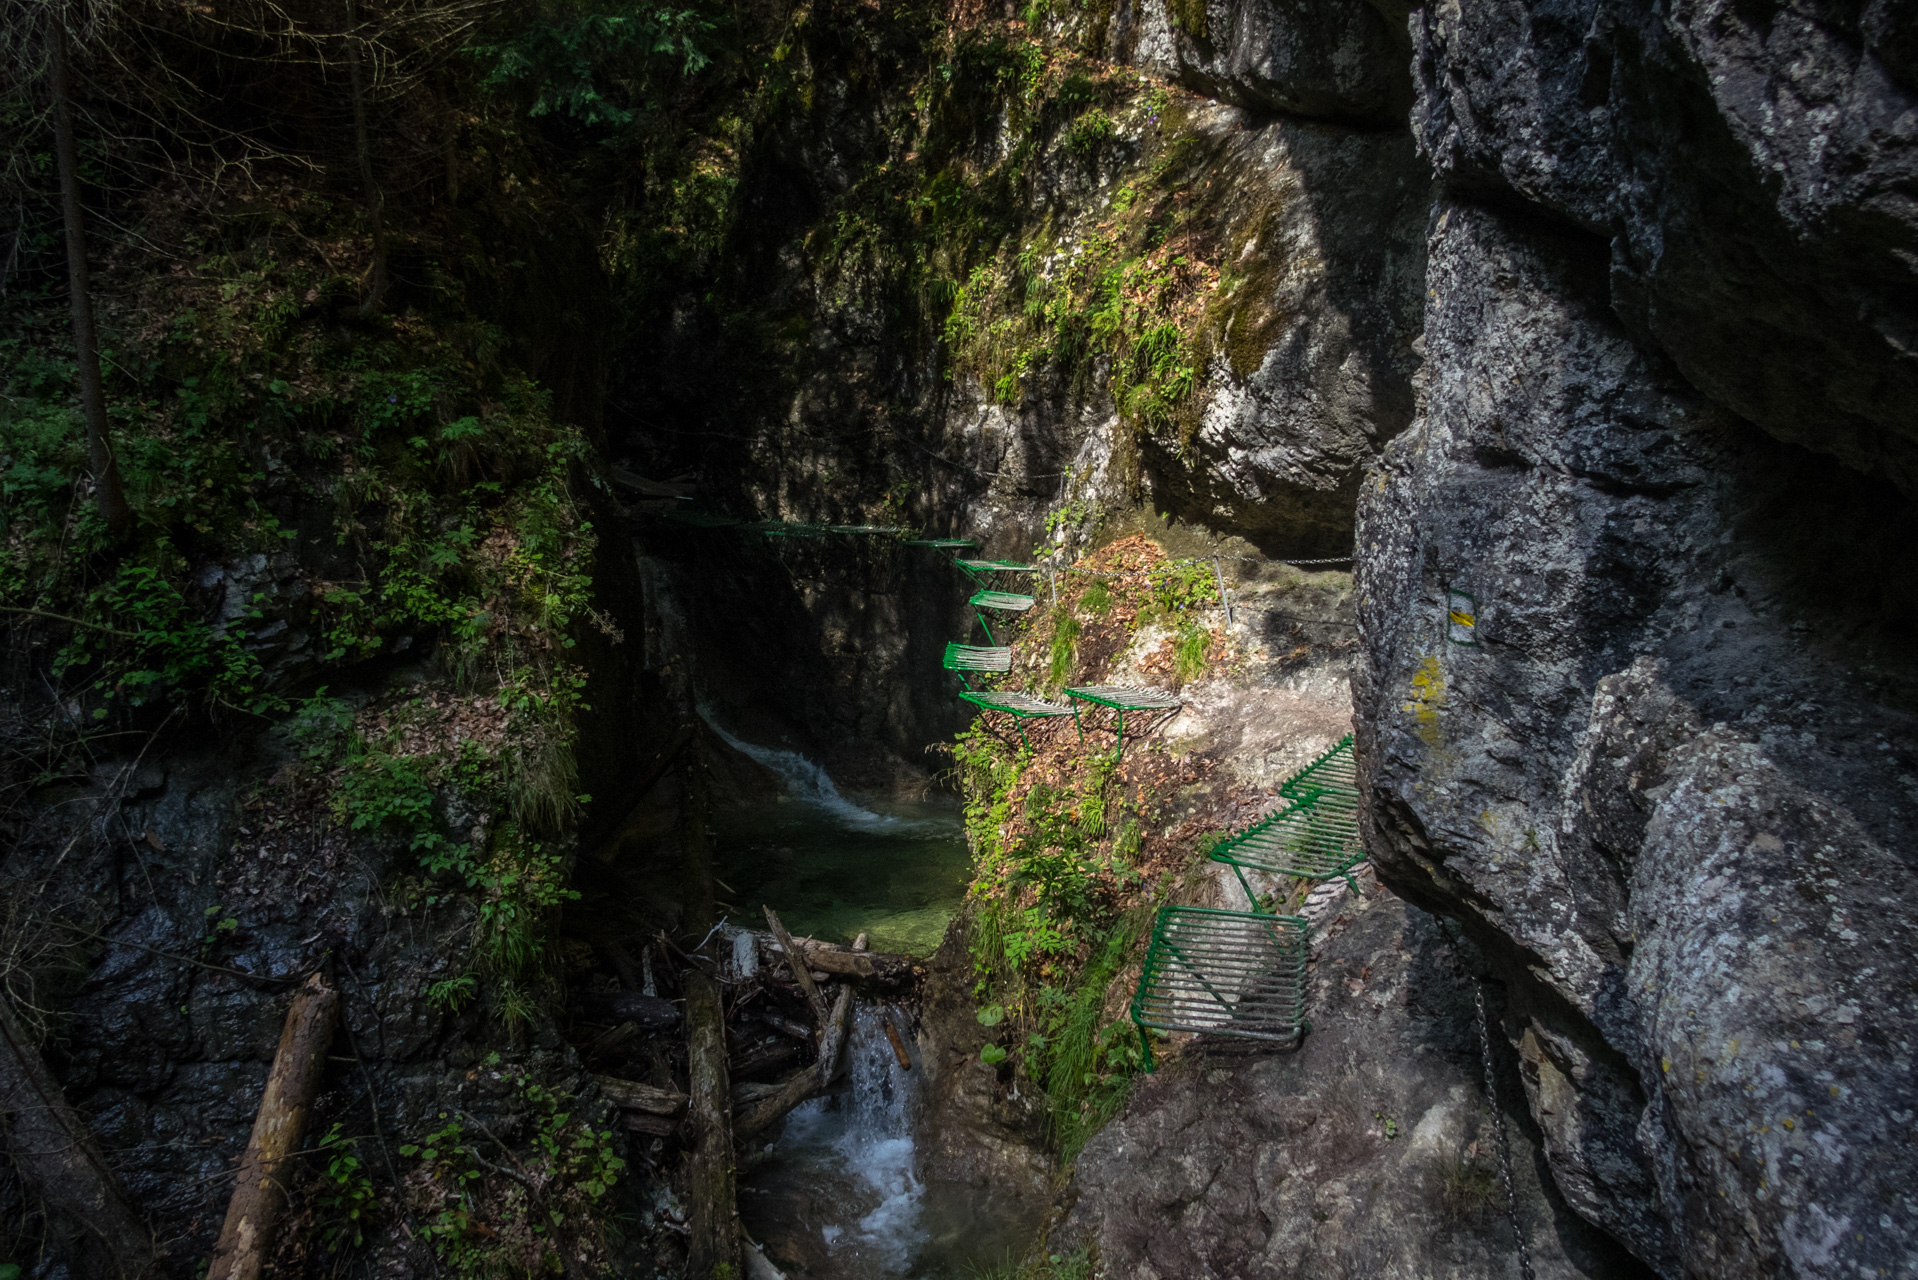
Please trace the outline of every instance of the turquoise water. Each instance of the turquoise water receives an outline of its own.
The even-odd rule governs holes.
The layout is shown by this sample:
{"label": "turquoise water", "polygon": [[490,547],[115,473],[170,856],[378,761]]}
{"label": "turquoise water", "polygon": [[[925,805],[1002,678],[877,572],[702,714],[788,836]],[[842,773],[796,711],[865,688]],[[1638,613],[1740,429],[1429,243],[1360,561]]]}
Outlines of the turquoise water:
{"label": "turquoise water", "polygon": [[721,897],[736,923],[764,929],[762,904],[771,904],[792,933],[849,943],[861,932],[869,933],[871,949],[925,955],[936,949],[968,886],[970,865],[956,800],[854,804],[834,792],[835,805],[802,794],[715,814],[712,826]]}

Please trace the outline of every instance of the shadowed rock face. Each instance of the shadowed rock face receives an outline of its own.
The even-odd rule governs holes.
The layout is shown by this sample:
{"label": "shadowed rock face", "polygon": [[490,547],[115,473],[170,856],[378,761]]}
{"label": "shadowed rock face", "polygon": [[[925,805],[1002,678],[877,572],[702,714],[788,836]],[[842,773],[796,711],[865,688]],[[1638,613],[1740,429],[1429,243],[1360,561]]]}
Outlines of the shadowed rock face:
{"label": "shadowed rock face", "polygon": [[1191,89],[1261,114],[1281,114],[1337,120],[1367,128],[1398,129],[1412,101],[1404,72],[1409,50],[1402,14],[1393,5],[1325,4],[1307,0],[1171,0],[1129,0],[1114,7],[1106,41],[1115,56],[1177,79]]}
{"label": "shadowed rock face", "polygon": [[1694,387],[1780,438],[1829,454],[1912,492],[1918,477],[1918,210],[1910,194],[1918,171],[1918,10],[1886,0],[1868,4],[1685,3],[1663,6],[1603,0],[1534,6],[1511,0],[1426,5],[1413,20],[1419,93],[1413,128],[1440,177],[1455,190],[1491,199],[1524,201],[1612,238],[1612,304],[1637,334],[1662,348]]}
{"label": "shadowed rock face", "polygon": [[[1136,1085],[1129,1112],[1093,1139],[1075,1166],[1079,1197],[1062,1234],[1071,1241],[1096,1242],[1104,1273],[1115,1277],[1366,1277],[1370,1280],[1470,1280],[1516,1273],[1511,1221],[1497,1180],[1494,1131],[1486,1099],[1467,960],[1437,921],[1386,891],[1349,907],[1328,929],[1313,971],[1312,1032],[1297,1053],[1188,1055]],[[1521,1114],[1516,1079],[1500,1081],[1511,1130],[1519,1220],[1536,1274],[1544,1280],[1640,1274],[1617,1248],[1568,1211],[1553,1191]]]}
{"label": "shadowed rock face", "polygon": [[[1908,576],[1905,504],[1893,490],[1765,436],[1701,395],[1631,337],[1606,305],[1603,247],[1579,234],[1457,202],[1441,206],[1430,245],[1423,412],[1362,498],[1360,749],[1374,809],[1373,845],[1385,879],[1420,901],[1462,918],[1520,980],[1513,1008],[1531,1101],[1557,1182],[1572,1204],[1669,1276],[1906,1274],[1918,1167],[1895,1119],[1918,1106],[1911,1076],[1912,834],[1918,823],[1908,592],[1878,585]],[[1473,609],[1472,646],[1448,638],[1447,613]]]}

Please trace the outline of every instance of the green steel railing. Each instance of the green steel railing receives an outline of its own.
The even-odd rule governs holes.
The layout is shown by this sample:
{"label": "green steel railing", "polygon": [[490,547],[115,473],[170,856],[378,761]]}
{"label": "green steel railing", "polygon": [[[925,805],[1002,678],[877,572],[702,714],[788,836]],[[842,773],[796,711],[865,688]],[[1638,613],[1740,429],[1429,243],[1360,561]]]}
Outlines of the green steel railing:
{"label": "green steel railing", "polygon": [[1309,930],[1303,918],[1208,908],[1167,906],[1159,911],[1130,1010],[1141,1040],[1148,1072],[1154,1068],[1149,1030],[1176,1031],[1280,1043],[1295,1043],[1308,1027],[1304,1019]]}
{"label": "green steel railing", "polygon": [[[1173,694],[1130,686],[1084,686],[1065,689],[1068,697],[1077,701],[1113,709],[1116,714],[1115,762],[1122,758],[1124,737],[1124,717],[1126,711],[1152,711],[1175,710],[1182,706],[1182,700]],[[1083,741],[1084,726],[1075,707],[1075,719]]]}
{"label": "green steel railing", "polygon": [[1244,873],[1248,870],[1318,881],[1342,876],[1358,891],[1351,871],[1365,856],[1358,825],[1359,800],[1352,754],[1352,741],[1349,735],[1324,754],[1289,777],[1278,789],[1286,805],[1216,845],[1209,855],[1211,860],[1231,867],[1256,910],[1258,899]]}

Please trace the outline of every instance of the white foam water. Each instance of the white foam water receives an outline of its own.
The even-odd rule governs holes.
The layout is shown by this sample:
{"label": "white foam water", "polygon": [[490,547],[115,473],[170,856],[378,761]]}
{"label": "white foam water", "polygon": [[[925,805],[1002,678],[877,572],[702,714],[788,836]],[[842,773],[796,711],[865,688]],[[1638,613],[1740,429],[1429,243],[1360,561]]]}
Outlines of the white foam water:
{"label": "white foam water", "polygon": [[805,1103],[790,1115],[778,1146],[787,1159],[843,1187],[845,1218],[815,1227],[830,1261],[830,1274],[850,1280],[878,1280],[912,1275],[914,1262],[928,1240],[923,1218],[925,1188],[915,1173],[916,1152],[911,1123],[919,1070],[904,1072],[897,1066],[880,1020],[889,1014],[884,1007],[858,1005],[847,1047],[847,1087],[837,1095]]}
{"label": "white foam water", "polygon": [[909,825],[903,819],[873,812],[845,799],[823,767],[796,751],[758,745],[741,739],[719,724],[706,708],[700,707],[700,715],[712,730],[728,745],[779,775],[794,798],[819,808],[844,826],[860,830],[887,830]]}

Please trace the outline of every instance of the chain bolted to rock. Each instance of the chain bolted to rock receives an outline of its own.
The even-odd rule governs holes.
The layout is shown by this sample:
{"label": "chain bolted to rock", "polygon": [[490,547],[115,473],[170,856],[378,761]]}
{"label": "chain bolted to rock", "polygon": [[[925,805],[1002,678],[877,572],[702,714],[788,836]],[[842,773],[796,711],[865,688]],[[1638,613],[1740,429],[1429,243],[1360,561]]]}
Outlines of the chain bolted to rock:
{"label": "chain bolted to rock", "polygon": [[1535,1280],[1519,1218],[1508,1136],[1503,1116],[1498,1103],[1482,981],[1472,977],[1472,982],[1485,1083],[1485,1093],[1496,1131],[1500,1178],[1504,1189],[1522,1280]]}

